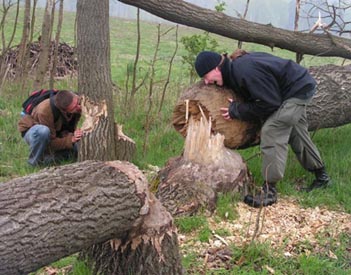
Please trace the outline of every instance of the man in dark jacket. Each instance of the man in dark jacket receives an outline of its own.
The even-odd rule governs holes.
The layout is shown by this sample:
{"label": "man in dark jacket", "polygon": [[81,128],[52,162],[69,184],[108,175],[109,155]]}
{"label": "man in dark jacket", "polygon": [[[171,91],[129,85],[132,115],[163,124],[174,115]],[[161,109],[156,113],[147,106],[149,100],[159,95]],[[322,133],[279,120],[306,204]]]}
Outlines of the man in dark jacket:
{"label": "man in dark jacket", "polygon": [[[44,100],[35,107],[30,115],[26,114],[22,116],[18,123],[18,128],[27,144],[30,146],[30,152],[28,162],[31,166],[42,165],[47,165],[73,157],[77,157],[77,142],[80,140],[83,133],[80,129],[76,129],[81,114],[80,97],[70,91],[62,90],[50,98]],[[59,114],[56,120],[55,114]]]}
{"label": "man in dark jacket", "polygon": [[316,147],[309,136],[306,114],[306,108],[316,90],[316,82],[305,68],[290,60],[284,59],[265,53],[248,53],[239,49],[229,58],[225,55],[207,51],[202,52],[196,57],[195,68],[199,76],[203,78],[205,84],[214,84],[229,87],[245,100],[241,103],[230,100],[230,106],[221,108],[222,116],[226,119],[237,119],[249,121],[261,121],[263,125],[261,132],[262,172],[265,182],[260,193],[255,196],[249,195],[245,197],[244,202],[255,207],[271,205],[277,202],[276,183],[283,178],[286,164],[289,144],[303,167],[307,170],[315,173],[316,178],[306,190],[310,191],[315,188],[325,187],[329,184],[330,180],[326,172],[324,164]]}

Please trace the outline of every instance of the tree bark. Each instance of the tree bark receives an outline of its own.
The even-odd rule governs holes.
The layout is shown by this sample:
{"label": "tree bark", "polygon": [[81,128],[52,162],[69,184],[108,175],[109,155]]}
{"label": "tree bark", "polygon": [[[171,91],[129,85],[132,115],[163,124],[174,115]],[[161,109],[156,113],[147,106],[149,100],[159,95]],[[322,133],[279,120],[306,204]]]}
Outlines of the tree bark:
{"label": "tree bark", "polygon": [[[148,191],[148,182],[139,169],[130,163],[120,161],[108,162],[87,161],[81,163],[42,170],[37,173],[0,184],[0,195],[2,199],[0,203],[0,274],[8,275],[26,274],[63,257],[69,255],[98,243],[104,243],[105,251],[114,251],[118,246],[130,245],[127,255],[122,249],[125,258],[133,262],[132,256],[145,249],[155,250],[153,262],[161,269],[171,264],[177,264],[171,268],[175,270],[180,268],[180,259],[176,239],[176,234],[171,216]],[[128,274],[129,267],[127,263],[121,266],[120,262],[115,264],[121,272],[115,274]],[[116,239],[112,246],[105,242],[112,238]],[[148,273],[148,266],[136,267]],[[140,263],[143,258],[139,258],[136,262]]]}
{"label": "tree bark", "polygon": [[98,106],[105,109],[101,117],[97,122],[94,134],[84,136],[81,142],[85,144],[81,148],[79,155],[80,160],[94,159],[97,160],[112,160],[117,159],[116,150],[114,118],[111,75],[110,66],[110,45],[109,22],[109,0],[99,1],[98,6],[94,0],[78,0],[77,5],[77,35],[78,71],[78,92],[86,96]]}
{"label": "tree bark", "polygon": [[122,238],[112,240],[108,243],[103,243],[97,244],[84,251],[82,255],[86,258],[95,274],[117,275],[132,274],[140,275],[147,274],[183,274],[178,248],[178,239],[171,215],[166,210],[156,198],[151,193],[150,208],[150,213],[144,220],[143,224],[138,232],[131,232]]}
{"label": "tree bark", "polygon": [[197,6],[181,0],[174,1],[162,0],[118,0],[121,2],[135,6],[167,20],[214,33],[230,38],[246,42],[251,42],[268,46],[272,48],[276,47],[304,54],[324,56],[336,56],[351,59],[351,40],[344,38],[325,34],[325,35],[295,32],[273,27],[271,24],[265,25],[251,22],[226,15],[220,12],[214,11]]}
{"label": "tree bark", "polygon": [[309,125],[309,130],[312,131],[323,128],[332,128],[344,125],[351,122],[351,96],[350,92],[351,86],[351,66],[346,66],[324,65],[326,66],[310,67],[309,70],[311,74],[317,81],[317,92],[307,110],[307,114]]}
{"label": "tree bark", "polygon": [[[104,143],[102,143],[103,139],[107,133],[107,106],[104,100],[101,104],[97,104],[86,97],[82,95],[81,103],[84,120],[81,126],[81,130],[85,133],[79,144],[79,160],[83,160],[88,158],[95,159],[100,159],[102,154],[105,149]],[[117,147],[115,148],[111,147],[110,150],[116,151],[117,159],[122,160],[131,161],[134,155],[136,148],[135,142],[122,132],[122,127],[116,123],[114,125],[115,133],[113,145]],[[100,142],[96,142],[96,140],[100,140]]]}
{"label": "tree bark", "polygon": [[[198,120],[201,115],[199,105],[207,117],[212,119],[212,132],[224,135],[224,143],[226,147],[234,149],[240,149],[256,145],[260,142],[260,129],[261,125],[238,120],[224,120],[220,112],[220,108],[228,106],[227,98],[233,98],[239,101],[241,100],[229,89],[212,85],[206,85],[202,82],[199,82],[185,90],[178,101],[174,109],[173,118],[173,125],[178,132],[186,137],[188,127],[188,123],[186,119],[186,110],[188,109],[189,115]],[[309,130],[312,131],[323,128],[331,128],[347,124],[351,122],[351,100],[349,92],[351,88],[351,76],[350,78],[351,67],[346,67],[331,65],[315,67],[308,68],[310,72],[317,82],[317,91],[307,109],[307,114],[309,125]],[[186,100],[188,100],[188,108],[186,106]]]}
{"label": "tree bark", "polygon": [[31,2],[30,0],[26,0],[25,3],[24,13],[23,24],[23,28],[21,40],[19,47],[18,58],[16,72],[16,79],[21,80],[23,76],[27,62],[27,58],[25,57],[29,56],[28,51],[28,43],[30,31],[31,21],[30,23]]}

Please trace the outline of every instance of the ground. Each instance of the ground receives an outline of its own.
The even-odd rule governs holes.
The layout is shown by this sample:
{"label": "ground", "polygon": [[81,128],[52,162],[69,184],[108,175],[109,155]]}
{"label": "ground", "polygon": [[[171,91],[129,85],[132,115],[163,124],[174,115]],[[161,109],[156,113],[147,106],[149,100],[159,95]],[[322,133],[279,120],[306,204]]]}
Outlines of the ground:
{"label": "ground", "polygon": [[[334,238],[338,236],[342,233],[351,234],[351,215],[343,212],[331,211],[319,207],[313,208],[302,208],[295,200],[288,198],[283,198],[275,205],[260,209],[252,208],[243,203],[239,202],[237,208],[239,217],[233,221],[219,221],[211,216],[208,220],[210,229],[214,232],[225,229],[226,231],[226,236],[220,236],[214,233],[208,243],[198,241],[194,234],[186,235],[179,235],[181,251],[188,253],[195,253],[202,256],[205,269],[224,267],[228,267],[225,263],[231,256],[231,252],[227,247],[232,244],[239,247],[243,247],[248,244],[254,239],[258,243],[269,242],[272,249],[280,249],[285,257],[293,257],[301,253],[301,246],[305,241],[309,243],[308,248],[304,248],[304,253],[310,253],[312,248],[314,252],[325,249],[319,239],[323,234],[329,238]],[[330,249],[327,256],[334,259],[337,257]],[[269,273],[273,271],[267,266]]]}
{"label": "ground", "polygon": [[[320,241],[320,237],[323,236],[334,239],[342,233],[351,234],[351,215],[340,211],[332,211],[322,208],[302,208],[295,199],[287,198],[280,198],[278,203],[272,206],[260,209],[252,208],[240,202],[237,205],[237,209],[238,217],[233,221],[218,220],[214,214],[206,219],[212,232],[212,234],[208,242],[200,242],[198,236],[198,232],[192,232],[188,234],[183,234],[179,233],[179,238],[180,250],[183,256],[191,254],[196,255],[201,263],[196,269],[207,270],[222,268],[223,269],[230,269],[229,261],[233,255],[229,246],[234,245],[238,247],[243,247],[251,242],[254,238],[256,242],[269,242],[271,247],[280,251],[286,257],[294,257],[301,253],[301,249],[306,254],[327,249]],[[63,268],[57,268],[50,266],[43,269],[37,274],[45,275],[69,274],[71,267],[67,266]],[[333,259],[338,258],[331,249],[327,251],[329,257]],[[274,269],[268,266],[263,266],[269,273],[274,274]],[[226,231],[225,236],[214,233],[219,231]],[[235,264],[240,265],[244,258],[240,258]],[[306,241],[309,245],[302,248],[302,245]]]}

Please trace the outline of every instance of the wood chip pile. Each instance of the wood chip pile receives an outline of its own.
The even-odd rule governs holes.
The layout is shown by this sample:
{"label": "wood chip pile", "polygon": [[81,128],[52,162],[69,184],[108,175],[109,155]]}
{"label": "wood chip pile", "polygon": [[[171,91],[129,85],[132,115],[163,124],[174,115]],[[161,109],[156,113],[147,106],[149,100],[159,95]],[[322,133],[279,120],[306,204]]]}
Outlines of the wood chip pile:
{"label": "wood chip pile", "polygon": [[[61,78],[70,75],[75,75],[77,71],[77,59],[75,51],[75,48],[63,42],[58,44],[58,58],[55,73],[55,78]],[[4,57],[4,63],[7,69],[7,79],[13,79],[16,75],[16,71],[17,61],[19,50],[19,46],[15,46],[8,51]],[[30,75],[35,75],[41,51],[40,42],[34,42],[29,45],[30,49],[30,53],[28,65]],[[49,62],[51,68],[53,60],[54,52],[54,42],[52,42],[50,47]]]}
{"label": "wood chip pile", "polygon": [[[259,214],[259,209],[252,208],[240,202],[237,206],[239,217],[233,221],[223,221],[219,222],[212,217],[208,218],[209,227],[214,232],[219,229],[224,229],[231,234],[227,236],[219,236],[214,233],[208,243],[204,243],[199,241],[195,233],[187,235],[179,234],[179,243],[183,254],[194,253],[203,258],[204,265],[209,269],[222,267],[230,269],[230,260],[232,256],[230,245],[234,245],[238,247],[244,247],[250,243],[254,234],[258,215],[259,215],[259,229],[256,236],[255,241],[261,243],[268,242],[272,248],[282,252],[284,257],[295,257],[303,253],[307,254],[318,251],[322,251],[328,255],[331,259],[336,259],[335,253],[326,247],[322,240],[329,239],[334,239],[338,236],[343,233],[351,235],[351,215],[343,212],[333,211],[318,207],[314,208],[301,208],[297,202],[291,199],[279,199],[279,202],[273,206],[264,208]],[[307,246],[303,244],[310,244]]]}

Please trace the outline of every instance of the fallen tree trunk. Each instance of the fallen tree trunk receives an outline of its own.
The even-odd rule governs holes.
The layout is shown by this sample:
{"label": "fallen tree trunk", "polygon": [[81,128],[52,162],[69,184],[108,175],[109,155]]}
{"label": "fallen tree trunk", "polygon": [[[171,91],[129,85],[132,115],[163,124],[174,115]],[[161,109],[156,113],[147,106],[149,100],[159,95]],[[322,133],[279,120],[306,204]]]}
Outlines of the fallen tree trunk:
{"label": "fallen tree trunk", "polygon": [[[225,120],[221,115],[220,108],[228,106],[227,98],[232,98],[239,101],[241,99],[233,95],[231,90],[213,85],[206,85],[202,82],[198,82],[183,92],[174,109],[173,118],[173,124],[176,130],[184,136],[186,136],[188,125],[186,117],[191,116],[198,120],[201,115],[200,106],[207,118],[211,118],[212,122],[212,132],[219,133],[225,136],[224,145],[229,148],[238,149],[253,146],[258,144],[260,140],[260,125],[248,122],[236,120]],[[351,86],[350,67],[345,67],[329,65],[318,67],[311,67],[310,70],[317,82],[317,91],[312,101],[307,110],[307,113],[310,131],[324,128],[337,127],[351,122]]]}
{"label": "fallen tree trunk", "polygon": [[[118,267],[122,274],[128,274],[131,267],[136,262],[138,271],[148,274],[150,264],[154,264],[153,270],[171,273],[181,273],[180,259],[178,250],[176,233],[171,216],[153,196],[148,191],[148,184],[146,179],[140,171],[131,163],[118,161],[110,162],[88,161],[54,168],[45,169],[37,173],[0,184],[0,227],[0,274],[7,275],[26,274],[63,257],[85,249],[97,243],[104,243],[108,251],[115,251],[127,244],[131,244],[128,251],[120,250],[128,261],[119,261]],[[146,259],[150,255],[155,256],[145,265],[140,265],[141,259]],[[113,246],[104,242],[112,239],[116,240]],[[137,250],[139,258],[133,257]]]}
{"label": "fallen tree trunk", "polygon": [[332,128],[344,125],[351,122],[351,67],[347,66],[325,65],[326,66],[311,67],[308,69],[317,82],[317,92],[307,110],[307,113],[309,125],[309,130],[313,131],[318,129],[327,128]]}
{"label": "fallen tree trunk", "polygon": [[119,0],[119,1],[136,7],[167,20],[220,35],[229,38],[245,42],[250,42],[265,45],[271,48],[277,47],[299,53],[322,56],[336,56],[351,59],[351,43],[350,39],[332,35],[331,33],[325,34],[303,33],[296,31],[290,31],[274,27],[270,24],[260,24],[237,18],[227,15],[223,12],[207,9],[182,0],[175,1],[161,0]]}

